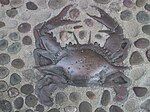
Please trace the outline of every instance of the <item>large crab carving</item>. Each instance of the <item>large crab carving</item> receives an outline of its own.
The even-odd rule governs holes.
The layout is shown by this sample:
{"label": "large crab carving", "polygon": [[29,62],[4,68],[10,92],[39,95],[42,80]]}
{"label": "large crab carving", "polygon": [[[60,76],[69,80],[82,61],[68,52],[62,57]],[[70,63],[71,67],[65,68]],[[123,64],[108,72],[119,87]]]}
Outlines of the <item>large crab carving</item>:
{"label": "large crab carving", "polygon": [[52,95],[57,88],[64,88],[70,85],[80,87],[100,86],[105,87],[112,87],[116,91],[116,95],[114,99],[117,101],[121,101],[125,99],[128,95],[127,88],[130,84],[130,79],[124,75],[123,71],[130,68],[123,65],[123,61],[126,59],[130,45],[128,38],[124,38],[123,30],[119,24],[103,10],[95,6],[91,6],[100,12],[101,17],[93,16],[87,13],[88,16],[101,23],[105,25],[109,30],[102,30],[98,32],[104,32],[110,35],[106,41],[106,42],[102,48],[98,43],[91,44],[91,35],[87,44],[80,44],[77,38],[73,32],[72,33],[77,43],[73,45],[71,43],[62,48],[53,35],[52,31],[50,34],[47,32],[51,30],[60,26],[71,24],[75,24],[81,21],[73,21],[69,19],[63,19],[64,16],[66,16],[68,11],[73,5],[68,5],[56,16],[47,21],[48,22],[41,23],[34,27],[34,34],[36,42],[35,41],[36,48],[34,51],[34,55],[36,67],[40,73],[44,76],[36,83],[36,93],[41,103],[48,106],[52,106],[53,102]]}

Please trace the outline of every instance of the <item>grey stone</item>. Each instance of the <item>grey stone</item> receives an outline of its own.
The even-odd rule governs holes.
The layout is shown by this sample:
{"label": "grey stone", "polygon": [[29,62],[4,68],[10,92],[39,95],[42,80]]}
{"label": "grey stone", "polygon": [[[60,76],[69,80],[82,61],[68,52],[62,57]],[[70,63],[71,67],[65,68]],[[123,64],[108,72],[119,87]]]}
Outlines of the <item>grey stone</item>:
{"label": "grey stone", "polygon": [[18,13],[18,11],[14,8],[7,10],[6,13],[8,17],[14,18]]}
{"label": "grey stone", "polygon": [[0,22],[0,28],[4,27],[5,25],[5,23],[1,21]]}
{"label": "grey stone", "polygon": [[0,3],[4,5],[8,5],[10,2],[10,0],[0,0]]}
{"label": "grey stone", "polygon": [[142,31],[148,35],[150,35],[150,25],[145,25],[142,27]]}
{"label": "grey stone", "polygon": [[7,31],[3,30],[1,30],[0,33],[0,39],[3,39],[6,35],[7,37]]}
{"label": "grey stone", "polygon": [[144,5],[145,10],[149,11],[150,13],[150,4],[146,3],[145,7]]}
{"label": "grey stone", "polygon": [[31,109],[27,109],[26,112],[35,112]]}
{"label": "grey stone", "polygon": [[138,40],[134,42],[134,44],[137,48],[141,48],[142,49],[146,48],[150,45],[150,41],[148,39],[144,38],[142,38],[138,39]]}
{"label": "grey stone", "polygon": [[30,84],[26,84],[22,86],[20,90],[21,90],[21,92],[27,95],[31,94],[32,92],[33,94],[34,89],[32,85]]}
{"label": "grey stone", "polygon": [[131,20],[133,18],[133,14],[132,13],[130,10],[125,10],[121,12],[120,17],[122,20],[127,21]]}
{"label": "grey stone", "polygon": [[39,104],[36,106],[36,111],[40,112],[44,112],[44,106]]}
{"label": "grey stone", "polygon": [[140,108],[146,110],[146,111],[150,111],[150,99],[145,100],[141,105]]}
{"label": "grey stone", "polygon": [[92,106],[89,102],[85,101],[84,101],[80,103],[79,108],[79,112],[92,112]]}
{"label": "grey stone", "polygon": [[8,87],[8,85],[6,81],[2,80],[0,80],[0,92],[4,92],[7,91]]}
{"label": "grey stone", "polygon": [[83,30],[81,31],[79,31],[79,37],[80,39],[84,39],[87,35],[87,32]]}
{"label": "grey stone", "polygon": [[121,8],[120,4],[116,2],[112,2],[109,6],[109,9],[113,11],[118,12],[122,9]]}
{"label": "grey stone", "polygon": [[18,31],[22,33],[26,33],[30,31],[31,29],[31,25],[28,23],[21,23],[18,27]]}
{"label": "grey stone", "polygon": [[10,61],[10,56],[9,55],[5,53],[1,53],[0,56],[0,65],[4,65],[9,63]]}
{"label": "grey stone", "polygon": [[63,92],[58,92],[55,97],[55,100],[56,104],[62,105],[68,101],[67,95]]}
{"label": "grey stone", "polygon": [[115,105],[111,105],[111,107],[109,109],[110,112],[124,112],[121,108]]}
{"label": "grey stone", "polygon": [[27,9],[30,10],[37,10],[38,9],[37,5],[33,2],[27,2],[26,5]]}
{"label": "grey stone", "polygon": [[123,0],[123,5],[127,7],[128,8],[130,8],[134,6],[134,2],[131,0]]}
{"label": "grey stone", "polygon": [[60,112],[58,109],[54,108],[52,108],[52,109],[47,112]]}
{"label": "grey stone", "polygon": [[63,7],[67,4],[67,0],[49,0],[48,4],[49,8],[53,9],[54,10],[59,9]]}
{"label": "grey stone", "polygon": [[8,46],[8,41],[6,39],[2,39],[1,41],[0,39],[0,50],[5,50]]}
{"label": "grey stone", "polygon": [[81,99],[81,94],[77,92],[72,92],[71,94],[70,92],[69,99],[73,102],[79,102]]}
{"label": "grey stone", "polygon": [[12,98],[17,97],[19,94],[19,90],[17,88],[13,87],[12,87],[10,88],[9,88],[7,92],[8,92],[9,97]]}
{"label": "grey stone", "polygon": [[6,100],[0,100],[0,110],[3,112],[12,112],[12,103],[11,105],[10,101]]}
{"label": "grey stone", "polygon": [[13,43],[9,46],[7,50],[8,52],[8,53],[12,54],[16,54],[20,51],[22,46],[21,43],[17,42]]}
{"label": "grey stone", "polygon": [[106,112],[103,108],[99,107],[100,108],[98,108],[93,112]]}
{"label": "grey stone", "polygon": [[111,98],[110,93],[108,90],[104,90],[104,91],[101,98],[101,103],[103,106],[107,106],[109,103]]}
{"label": "grey stone", "polygon": [[25,104],[29,107],[35,107],[33,106],[37,105],[38,100],[36,96],[31,94],[27,96],[26,96],[25,100]]}
{"label": "grey stone", "polygon": [[142,7],[146,4],[147,0],[136,0],[136,6],[138,7]]}
{"label": "grey stone", "polygon": [[25,36],[22,40],[23,44],[26,45],[31,45],[32,44],[32,40],[30,36]]}
{"label": "grey stone", "polygon": [[16,85],[20,83],[22,79],[17,73],[13,73],[10,77],[10,83],[12,86]]}
{"label": "grey stone", "polygon": [[137,21],[140,23],[144,24],[148,24],[150,21],[150,17],[148,13],[144,11],[139,11],[136,16]]}
{"label": "grey stone", "polygon": [[9,38],[14,41],[19,41],[20,40],[20,36],[19,32],[13,32],[9,34]]}
{"label": "grey stone", "polygon": [[23,68],[25,64],[23,60],[18,58],[19,59],[14,59],[11,64],[13,67],[19,69]]}
{"label": "grey stone", "polygon": [[145,96],[148,90],[146,89],[148,88],[142,87],[133,87],[133,90],[135,94],[137,97],[141,97]]}
{"label": "grey stone", "polygon": [[67,112],[77,112],[77,107],[73,106],[68,106],[64,108],[64,111]]}
{"label": "grey stone", "polygon": [[21,97],[19,97],[15,99],[13,103],[14,103],[14,107],[17,109],[21,109],[22,108],[24,103],[24,99]]}
{"label": "grey stone", "polygon": [[86,94],[87,97],[92,100],[96,98],[96,95],[91,91],[87,91]]}
{"label": "grey stone", "polygon": [[23,4],[23,0],[11,0],[10,5],[11,7],[16,8],[21,7]]}
{"label": "grey stone", "polygon": [[8,76],[10,72],[8,68],[3,66],[0,66],[0,79],[3,79]]}

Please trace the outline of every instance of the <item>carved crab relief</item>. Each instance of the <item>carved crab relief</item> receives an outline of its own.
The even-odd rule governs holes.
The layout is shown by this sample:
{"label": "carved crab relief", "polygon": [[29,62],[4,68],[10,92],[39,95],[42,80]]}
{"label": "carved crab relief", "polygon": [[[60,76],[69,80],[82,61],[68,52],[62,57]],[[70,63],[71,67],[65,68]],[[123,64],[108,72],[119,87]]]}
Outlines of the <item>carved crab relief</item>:
{"label": "carved crab relief", "polygon": [[35,60],[36,68],[43,76],[36,84],[36,93],[41,103],[48,106],[52,106],[53,102],[52,95],[56,89],[61,88],[65,88],[69,85],[79,87],[89,87],[96,86],[107,87],[111,87],[115,89],[116,95],[114,99],[117,101],[121,101],[127,98],[128,94],[127,89],[130,84],[130,79],[123,74],[125,70],[129,69],[129,67],[123,65],[123,61],[127,58],[129,47],[130,49],[130,43],[128,39],[123,36],[123,30],[119,24],[103,10],[95,6],[90,6],[99,11],[101,17],[93,16],[87,13],[87,15],[99,23],[101,23],[106,26],[108,30],[102,30],[98,32],[103,32],[108,34],[109,36],[106,41],[102,48],[98,43],[91,43],[91,35],[89,36],[89,40],[86,44],[82,44],[78,41],[78,37],[72,32],[70,32],[74,37],[76,44],[71,43],[65,46],[66,47],[61,47],[60,43],[57,42],[56,38],[53,34],[48,32],[60,26],[79,23],[81,21],[74,21],[70,19],[63,19],[67,14],[67,12],[71,9],[73,5],[69,5],[62,9],[62,11],[58,15],[43,23],[41,23],[34,27],[34,34],[36,42],[35,41],[36,48],[34,51],[34,56]]}

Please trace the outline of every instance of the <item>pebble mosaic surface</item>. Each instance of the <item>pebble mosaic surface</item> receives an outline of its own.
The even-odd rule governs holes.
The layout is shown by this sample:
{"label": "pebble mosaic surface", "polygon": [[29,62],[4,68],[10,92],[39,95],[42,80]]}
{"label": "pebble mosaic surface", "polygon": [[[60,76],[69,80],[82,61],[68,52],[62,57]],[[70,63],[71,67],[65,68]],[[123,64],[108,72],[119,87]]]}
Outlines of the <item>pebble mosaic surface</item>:
{"label": "pebble mosaic surface", "polygon": [[[0,0],[0,112],[149,112],[150,110],[150,24],[150,0]],[[65,26],[53,31],[62,46],[70,42],[74,42],[73,37],[67,31],[68,29],[73,28],[75,33],[78,37],[80,43],[84,43],[88,41],[89,31],[92,35],[92,42],[97,42],[103,45],[108,35],[101,34],[98,30],[102,29],[104,26],[85,15],[88,11],[93,14],[97,14],[97,12],[89,7],[91,5],[95,5],[103,9],[121,25],[124,31],[124,35],[132,42],[128,58],[123,62],[127,65],[132,66],[131,70],[125,74],[132,80],[131,86],[128,89],[129,92],[128,97],[125,101],[121,102],[116,102],[112,99],[115,95],[115,91],[110,88],[94,87],[96,88],[79,88],[70,86],[63,90],[57,90],[53,96],[54,100],[53,106],[49,107],[42,105],[38,100],[38,98],[35,93],[35,84],[40,76],[35,68],[35,65],[33,55],[33,51],[35,47],[34,43],[35,41],[33,34],[33,27],[39,23],[47,20],[55,15],[57,15],[60,10],[68,4],[74,4],[74,8],[68,14],[69,17],[74,20],[79,19],[83,22],[76,26]]]}

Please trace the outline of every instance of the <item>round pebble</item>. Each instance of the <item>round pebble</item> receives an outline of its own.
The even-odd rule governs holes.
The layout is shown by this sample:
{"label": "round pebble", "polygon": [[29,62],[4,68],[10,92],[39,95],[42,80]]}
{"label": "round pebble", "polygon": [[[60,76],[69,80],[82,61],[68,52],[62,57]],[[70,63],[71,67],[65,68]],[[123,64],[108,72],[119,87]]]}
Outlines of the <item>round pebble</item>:
{"label": "round pebble", "polygon": [[146,112],[150,111],[150,99],[145,100],[141,105],[140,108],[146,110]]}
{"label": "round pebble", "polygon": [[84,20],[84,22],[88,27],[92,27],[94,24],[93,20],[89,18],[88,18]]}
{"label": "round pebble", "polygon": [[95,37],[97,39],[102,39],[103,38],[102,35],[98,34],[96,34]]}
{"label": "round pebble", "polygon": [[77,112],[77,108],[74,106],[68,106],[64,108],[64,112]]}
{"label": "round pebble", "polygon": [[34,70],[32,69],[29,69],[22,71],[22,76],[24,76],[24,79],[27,81],[32,81],[33,82],[36,77],[35,76]]}
{"label": "round pebble", "polygon": [[150,11],[150,4],[146,3],[145,7],[144,5],[145,10]]}
{"label": "round pebble", "polygon": [[10,61],[10,56],[9,55],[5,53],[1,53],[0,56],[0,65],[4,65],[9,63]]}
{"label": "round pebble", "polygon": [[9,34],[9,38],[14,41],[19,41],[20,40],[20,36],[19,32],[13,32]]}
{"label": "round pebble", "polygon": [[37,105],[37,101],[38,101],[37,97],[35,95],[29,94],[31,95],[26,96],[25,100],[25,104],[29,107],[35,107],[33,106]]}
{"label": "round pebble", "polygon": [[131,56],[129,60],[130,64],[133,65],[138,65],[143,63],[144,61],[141,55],[138,51],[134,51],[131,55]]}
{"label": "round pebble", "polygon": [[6,22],[6,24],[9,29],[13,29],[17,27],[18,25],[18,21],[16,20],[10,20]]}
{"label": "round pebble", "polygon": [[143,87],[133,87],[133,90],[135,94],[137,97],[141,97],[145,96],[145,95],[147,92],[148,91],[147,88]]}
{"label": "round pebble", "polygon": [[13,18],[18,14],[18,10],[17,12],[16,8],[13,8],[8,10],[7,9],[6,13],[8,17]]}
{"label": "round pebble", "polygon": [[148,13],[144,11],[139,11],[136,16],[137,21],[140,23],[144,24],[148,24],[150,21],[150,17]]}
{"label": "round pebble", "polygon": [[92,106],[89,102],[85,101],[84,101],[80,103],[79,108],[79,112],[92,112]]}
{"label": "round pebble", "polygon": [[22,108],[24,103],[24,99],[21,97],[19,97],[15,99],[13,103],[14,103],[14,107],[17,109],[21,109]]}
{"label": "round pebble", "polygon": [[31,29],[31,25],[28,23],[21,23],[18,27],[18,31],[22,33],[26,33],[30,31]]}
{"label": "round pebble", "polygon": [[136,101],[133,99],[129,99],[125,104],[125,106],[124,106],[127,111],[132,112],[136,109]]}
{"label": "round pebble", "polygon": [[79,31],[79,37],[80,39],[84,39],[87,35],[87,32],[83,30],[81,31]]}
{"label": "round pebble", "polygon": [[72,8],[69,12],[69,14],[70,18],[75,20],[76,19],[79,17],[80,13],[79,9],[75,8],[73,10]]}
{"label": "round pebble", "polygon": [[5,23],[1,21],[0,22],[0,28],[4,27],[5,25]]}
{"label": "round pebble", "polygon": [[138,40],[134,42],[134,44],[137,48],[141,48],[142,49],[146,48],[150,45],[150,41],[148,39],[144,38],[142,38],[138,39]]}
{"label": "round pebble", "polygon": [[26,112],[35,112],[31,109],[27,109]]}
{"label": "round pebble", "polygon": [[150,25],[145,25],[142,27],[142,31],[148,35],[150,35]]}
{"label": "round pebble", "polygon": [[101,98],[101,103],[103,106],[107,106],[109,103],[111,98],[110,93],[108,90],[104,90],[104,91]]}
{"label": "round pebble", "polygon": [[142,7],[146,4],[147,0],[136,0],[136,6],[138,7]]}
{"label": "round pebble", "polygon": [[79,4],[79,7],[83,10],[87,9],[89,4],[89,1],[87,0],[80,0],[78,6]]}
{"label": "round pebble", "polygon": [[8,92],[9,97],[12,98],[17,97],[19,94],[19,90],[17,88],[13,87],[12,87],[10,88],[9,88],[7,92]]}
{"label": "round pebble", "polygon": [[46,8],[47,6],[47,0],[35,0],[37,1],[37,5],[43,8]]}
{"label": "round pebble", "polygon": [[139,80],[143,75],[144,77],[145,71],[145,69],[141,67],[136,68],[132,69],[131,73],[130,74],[131,78],[134,80]]}
{"label": "round pebble", "polygon": [[94,0],[94,2],[101,4],[107,4],[111,1],[109,0]]}
{"label": "round pebble", "polygon": [[67,4],[67,0],[49,0],[48,5],[50,9],[55,9],[53,10],[59,9],[63,7]]}
{"label": "round pebble", "polygon": [[1,112],[12,112],[12,103],[11,105],[10,101],[6,100],[0,100],[0,108]]}
{"label": "round pebble", "polygon": [[39,104],[36,106],[36,111],[40,112],[44,112],[44,106]]}
{"label": "round pebble", "polygon": [[27,2],[26,5],[27,9],[30,10],[37,10],[38,8],[36,4],[35,3],[30,1],[31,2]]}
{"label": "round pebble", "polygon": [[8,41],[6,39],[2,39],[1,41],[0,39],[0,50],[5,50],[8,46]]}
{"label": "round pebble", "polygon": [[133,18],[133,14],[132,13],[130,10],[125,10],[121,12],[120,17],[122,20],[127,21],[131,20]]}
{"label": "round pebble", "polygon": [[11,6],[12,7],[17,8],[22,6],[23,4],[23,0],[11,0],[10,4]]}
{"label": "round pebble", "polygon": [[100,107],[96,109],[95,112],[107,112],[102,108]]}
{"label": "round pebble", "polygon": [[7,67],[1,66],[0,67],[0,79],[3,79],[8,76],[10,71],[9,70]]}
{"label": "round pebble", "polygon": [[70,92],[69,99],[73,102],[79,102],[81,99],[81,94],[77,92],[72,92],[71,94]]}
{"label": "round pebble", "polygon": [[25,36],[22,40],[23,44],[26,45],[31,45],[32,44],[32,40],[30,36]]}
{"label": "round pebble", "polygon": [[47,112],[60,112],[58,109],[54,108],[52,108],[52,109]]}
{"label": "round pebble", "polygon": [[121,108],[115,105],[111,105],[111,107],[109,109],[110,112],[124,112]]}
{"label": "round pebble", "polygon": [[30,84],[26,84],[22,86],[20,90],[21,90],[21,92],[27,95],[31,94],[32,92],[33,94],[34,89],[32,85]]}
{"label": "round pebble", "polygon": [[22,59],[14,59],[11,64],[14,68],[20,69],[24,67],[25,63],[24,62]]}
{"label": "round pebble", "polygon": [[123,0],[123,5],[127,7],[128,8],[130,8],[134,6],[134,4],[132,0]]}
{"label": "round pebble", "polygon": [[3,30],[1,30],[0,33],[0,39],[3,39],[6,35],[7,37],[7,31]]}
{"label": "round pebble", "polygon": [[0,92],[4,92],[8,89],[8,85],[6,81],[2,80],[0,80]]}
{"label": "round pebble", "polygon": [[58,92],[55,97],[55,101],[57,105],[58,104],[62,106],[62,105],[68,101],[67,95],[63,92]]}
{"label": "round pebble", "polygon": [[16,85],[20,83],[22,79],[17,73],[13,73],[10,77],[10,83],[12,86]]}
{"label": "round pebble", "polygon": [[17,54],[21,49],[21,43],[17,42],[12,43],[10,46],[9,46],[7,50],[9,52],[7,53],[13,54]]}
{"label": "round pebble", "polygon": [[8,5],[10,2],[10,0],[0,0],[0,3],[4,5]]}
{"label": "round pebble", "polygon": [[109,5],[109,9],[112,11],[118,12],[122,9],[121,8],[120,4],[116,2],[113,2]]}
{"label": "round pebble", "polygon": [[[27,12],[23,12],[20,16],[20,19],[24,20],[22,21],[27,21],[31,18],[31,14]],[[33,16],[32,15],[32,17],[33,17]]]}
{"label": "round pebble", "polygon": [[96,98],[96,95],[91,91],[87,91],[86,94],[87,97],[92,100]]}

